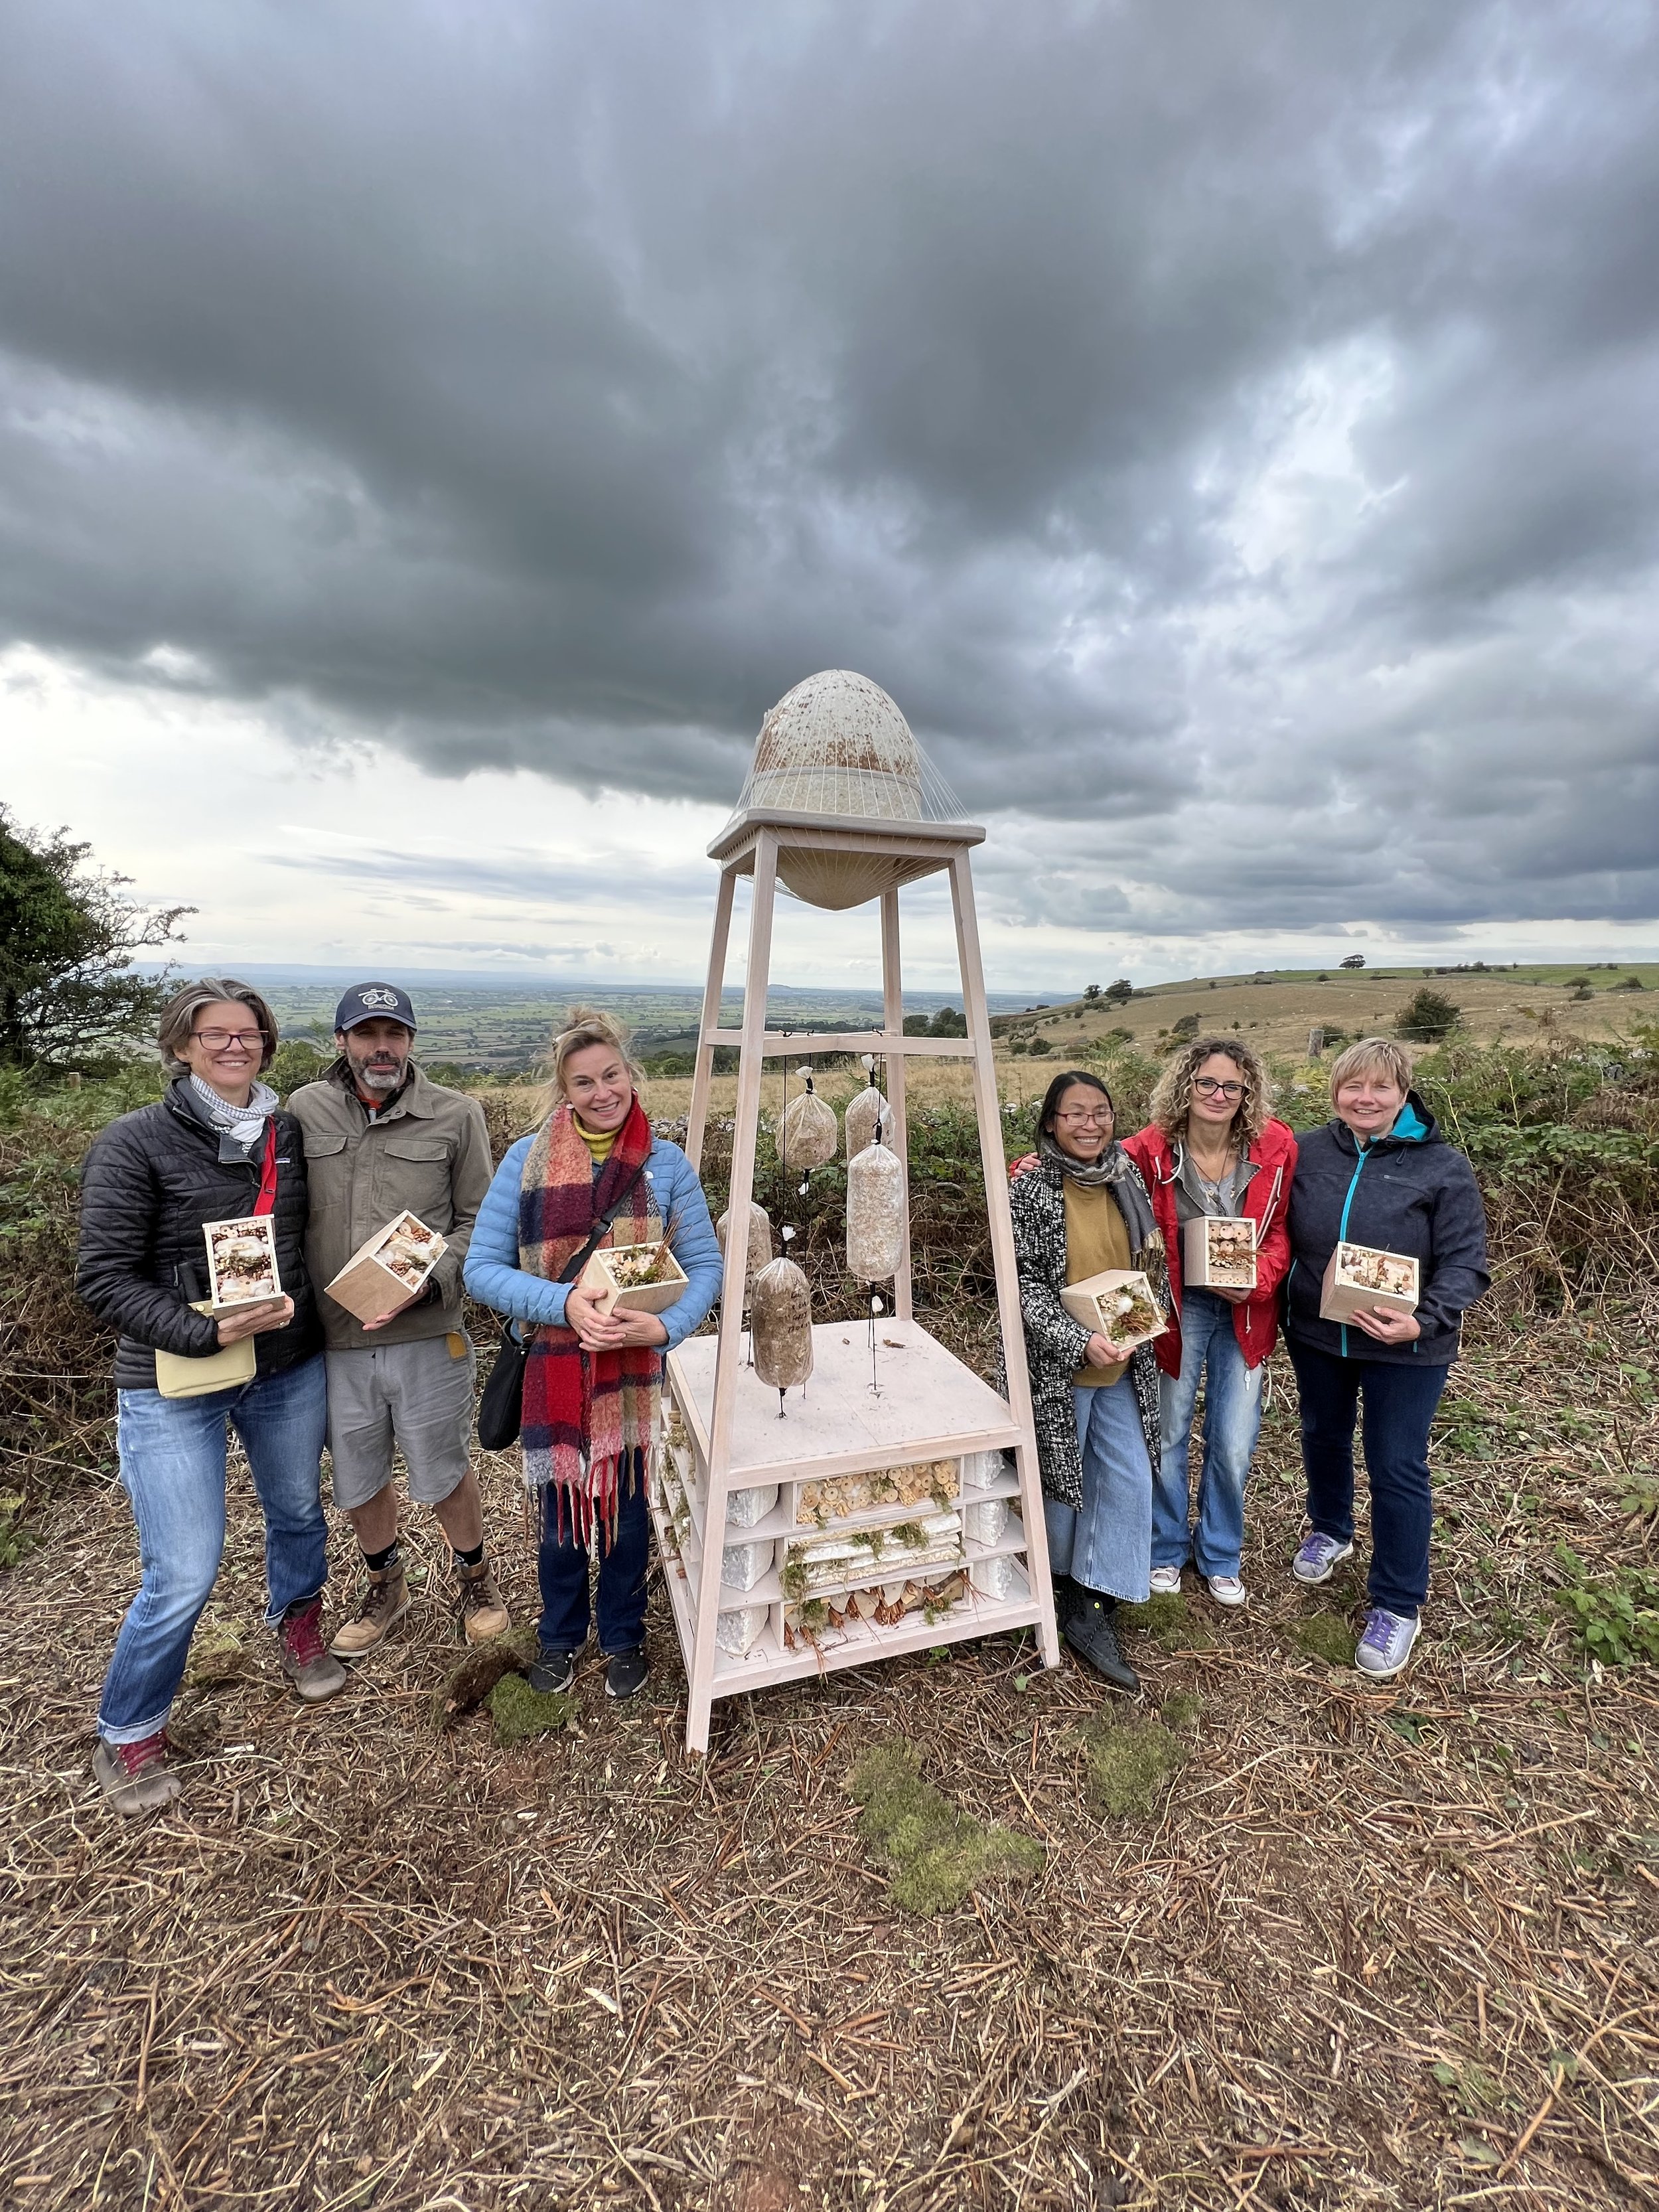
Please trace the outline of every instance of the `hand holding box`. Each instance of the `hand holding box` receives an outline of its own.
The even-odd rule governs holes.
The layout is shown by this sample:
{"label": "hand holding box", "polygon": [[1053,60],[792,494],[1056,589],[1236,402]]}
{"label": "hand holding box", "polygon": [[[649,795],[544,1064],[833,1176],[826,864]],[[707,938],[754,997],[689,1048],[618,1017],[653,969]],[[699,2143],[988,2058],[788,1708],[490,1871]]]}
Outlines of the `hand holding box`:
{"label": "hand holding box", "polygon": [[273,1218],[268,1214],[204,1224],[210,1293],[208,1308],[216,1318],[248,1311],[251,1308],[278,1304],[283,1297],[278,1271]]}
{"label": "hand holding box", "polygon": [[1257,1282],[1256,1224],[1249,1218],[1201,1215],[1185,1223],[1182,1231],[1182,1270],[1187,1286],[1254,1291]]}
{"label": "hand holding box", "polygon": [[1099,1333],[1125,1354],[1164,1332],[1167,1324],[1145,1272],[1109,1269],[1065,1287],[1060,1294],[1066,1311],[1092,1334]]}
{"label": "hand holding box", "polygon": [[325,1288],[325,1293],[366,1325],[387,1318],[423,1291],[433,1267],[447,1246],[445,1238],[406,1209],[363,1243]]}
{"label": "hand holding box", "polygon": [[678,1302],[690,1281],[665,1240],[599,1249],[592,1255],[580,1276],[580,1287],[592,1297],[597,1311],[607,1317],[618,1310],[659,1315]]}
{"label": "hand holding box", "polygon": [[1419,1267],[1416,1257],[1339,1241],[1333,1251],[1322,1279],[1319,1317],[1335,1322],[1347,1322],[1357,1310],[1381,1308],[1392,1313],[1414,1313],[1419,1298]]}

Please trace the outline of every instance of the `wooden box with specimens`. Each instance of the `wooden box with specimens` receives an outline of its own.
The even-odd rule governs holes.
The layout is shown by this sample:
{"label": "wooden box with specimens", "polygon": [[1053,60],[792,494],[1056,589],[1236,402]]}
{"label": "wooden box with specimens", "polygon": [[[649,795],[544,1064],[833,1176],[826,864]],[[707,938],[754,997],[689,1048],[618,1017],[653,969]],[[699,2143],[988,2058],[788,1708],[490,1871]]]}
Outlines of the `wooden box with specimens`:
{"label": "wooden box with specimens", "polygon": [[208,1310],[217,1317],[280,1303],[284,1294],[280,1284],[272,1216],[258,1215],[204,1224],[210,1292]]}
{"label": "wooden box with specimens", "polygon": [[363,1242],[325,1289],[325,1294],[363,1322],[376,1321],[395,1311],[424,1290],[432,1269],[447,1246],[445,1238],[406,1209]]}
{"label": "wooden box with specimens", "polygon": [[1327,1265],[1322,1285],[1320,1318],[1336,1322],[1346,1322],[1357,1310],[1379,1307],[1406,1315],[1416,1310],[1419,1294],[1419,1267],[1416,1258],[1339,1240]]}
{"label": "wooden box with specimens", "polygon": [[1187,1285],[1251,1291],[1257,1285],[1255,1224],[1248,1218],[1204,1215],[1188,1221],[1182,1229],[1182,1271]]}
{"label": "wooden box with specimens", "polygon": [[1164,1333],[1167,1324],[1146,1273],[1139,1271],[1108,1269],[1062,1289],[1060,1295],[1064,1309],[1086,1329],[1104,1334],[1114,1344],[1128,1350]]}
{"label": "wooden box with specimens", "polygon": [[594,1297],[599,1311],[607,1316],[618,1309],[659,1315],[678,1303],[687,1287],[688,1279],[665,1241],[602,1248],[594,1253],[583,1269],[580,1286]]}

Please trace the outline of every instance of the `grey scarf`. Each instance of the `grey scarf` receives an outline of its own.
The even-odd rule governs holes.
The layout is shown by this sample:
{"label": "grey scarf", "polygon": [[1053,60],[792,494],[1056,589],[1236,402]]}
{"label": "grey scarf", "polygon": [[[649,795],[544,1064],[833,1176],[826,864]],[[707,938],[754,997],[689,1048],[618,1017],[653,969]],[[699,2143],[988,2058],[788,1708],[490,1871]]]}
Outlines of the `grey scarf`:
{"label": "grey scarf", "polygon": [[1085,1163],[1066,1154],[1046,1131],[1038,1136],[1039,1157],[1063,1176],[1086,1188],[1110,1188],[1126,1222],[1133,1254],[1145,1253],[1154,1236],[1155,1225],[1148,1196],[1130,1158],[1120,1143],[1112,1141],[1097,1161]]}
{"label": "grey scarf", "polygon": [[189,1082],[198,1110],[224,1139],[228,1139],[246,1158],[263,1140],[266,1121],[279,1103],[273,1088],[256,1079],[246,1105],[234,1106],[192,1071]]}

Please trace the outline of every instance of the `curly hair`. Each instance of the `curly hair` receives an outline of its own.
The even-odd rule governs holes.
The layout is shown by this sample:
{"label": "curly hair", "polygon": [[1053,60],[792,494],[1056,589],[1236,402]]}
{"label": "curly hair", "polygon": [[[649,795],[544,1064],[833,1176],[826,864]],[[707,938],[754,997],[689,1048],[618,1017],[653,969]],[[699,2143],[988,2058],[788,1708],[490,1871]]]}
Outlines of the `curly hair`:
{"label": "curly hair", "polygon": [[1271,1086],[1264,1065],[1255,1049],[1236,1036],[1221,1035],[1195,1038],[1167,1063],[1154,1089],[1148,1110],[1151,1121],[1171,1140],[1185,1135],[1194,1074],[1212,1054],[1224,1055],[1234,1061],[1245,1086],[1234,1117],[1233,1130],[1249,1143],[1260,1136],[1271,1103]]}

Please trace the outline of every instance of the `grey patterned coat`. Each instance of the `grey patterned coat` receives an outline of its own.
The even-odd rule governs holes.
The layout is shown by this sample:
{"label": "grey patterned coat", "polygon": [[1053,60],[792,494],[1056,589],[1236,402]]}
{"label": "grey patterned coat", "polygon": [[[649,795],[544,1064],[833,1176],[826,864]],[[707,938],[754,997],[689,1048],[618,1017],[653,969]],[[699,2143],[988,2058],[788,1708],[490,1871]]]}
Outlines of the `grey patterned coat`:
{"label": "grey patterned coat", "polygon": [[[1090,1332],[1066,1313],[1059,1297],[1066,1277],[1066,1242],[1062,1172],[1050,1162],[1041,1161],[1016,1177],[1011,1185],[1010,1202],[1042,1484],[1045,1495],[1079,1511],[1083,1506],[1081,1461],[1071,1378],[1085,1364]],[[1136,1348],[1129,1365],[1152,1468],[1156,1474],[1160,1455],[1158,1375],[1151,1344]],[[1136,1266],[1146,1267],[1156,1255],[1151,1250],[1133,1255]],[[1141,1181],[1131,1161],[1127,1173]]]}

